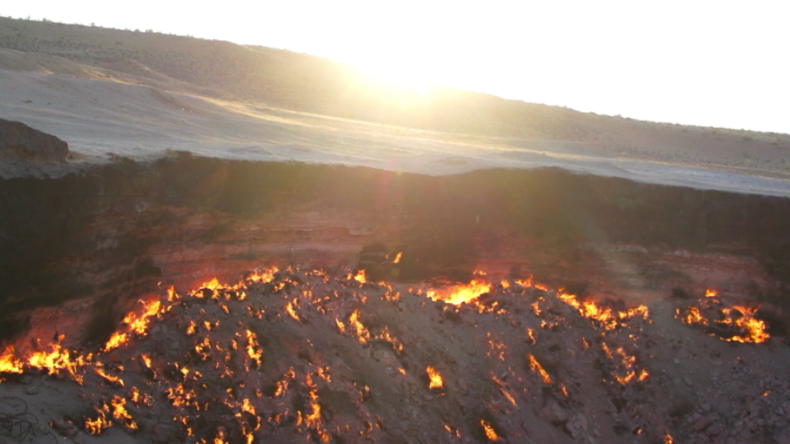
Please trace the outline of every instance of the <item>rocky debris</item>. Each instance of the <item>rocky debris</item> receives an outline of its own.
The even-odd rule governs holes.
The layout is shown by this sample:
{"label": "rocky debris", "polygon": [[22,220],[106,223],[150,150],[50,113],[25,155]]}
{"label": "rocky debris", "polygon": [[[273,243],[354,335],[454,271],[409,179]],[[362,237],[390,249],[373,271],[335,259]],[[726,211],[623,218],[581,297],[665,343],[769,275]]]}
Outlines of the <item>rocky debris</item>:
{"label": "rocky debris", "polygon": [[[290,268],[284,271],[263,270],[232,286],[213,281],[188,292],[167,291],[139,302],[105,344],[72,351],[43,341],[19,341],[16,354],[0,356],[0,362],[16,368],[26,343],[39,343],[36,350],[61,367],[26,364],[23,376],[10,375],[0,388],[34,399],[58,399],[61,390],[81,380],[80,398],[90,405],[70,412],[48,413],[53,432],[65,437],[92,434],[109,441],[123,435],[131,442],[345,442],[641,442],[780,442],[789,432],[788,376],[781,365],[790,359],[787,349],[766,344],[732,344],[713,338],[673,317],[675,307],[632,307],[610,298],[602,302],[586,300],[522,280],[489,286],[489,291],[458,306],[428,299],[430,284],[367,283],[349,269],[302,271]],[[27,391],[45,373],[56,377]]]}
{"label": "rocky debris", "polygon": [[77,436],[80,432],[78,428],[72,423],[67,421],[59,421],[55,420],[57,421],[52,421],[51,426],[57,434],[65,438],[72,439]]}
{"label": "rocky debris", "polygon": [[0,156],[6,156],[28,161],[47,162],[64,162],[69,154],[68,144],[57,137],[30,127],[22,122],[0,119]]}
{"label": "rocky debris", "polygon": [[695,432],[701,432],[707,429],[714,423],[719,419],[717,414],[711,414],[705,416],[699,417],[694,423],[693,428]]}
{"label": "rocky debris", "polygon": [[161,423],[157,423],[152,429],[152,441],[156,443],[168,443],[175,442],[177,435],[177,430],[173,425]]}

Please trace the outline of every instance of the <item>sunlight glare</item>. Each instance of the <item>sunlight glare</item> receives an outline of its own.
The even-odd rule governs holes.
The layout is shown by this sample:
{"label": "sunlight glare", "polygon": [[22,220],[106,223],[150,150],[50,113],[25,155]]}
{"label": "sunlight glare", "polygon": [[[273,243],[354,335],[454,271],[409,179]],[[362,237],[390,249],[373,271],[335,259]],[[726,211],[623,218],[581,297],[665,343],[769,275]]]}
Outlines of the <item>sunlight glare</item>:
{"label": "sunlight glare", "polygon": [[390,60],[374,61],[372,63],[360,63],[359,68],[366,74],[372,77],[375,82],[383,84],[383,86],[389,89],[397,89],[415,93],[420,96],[425,96],[428,92],[430,88],[430,84],[425,77],[424,74],[414,67],[402,62],[394,63]]}

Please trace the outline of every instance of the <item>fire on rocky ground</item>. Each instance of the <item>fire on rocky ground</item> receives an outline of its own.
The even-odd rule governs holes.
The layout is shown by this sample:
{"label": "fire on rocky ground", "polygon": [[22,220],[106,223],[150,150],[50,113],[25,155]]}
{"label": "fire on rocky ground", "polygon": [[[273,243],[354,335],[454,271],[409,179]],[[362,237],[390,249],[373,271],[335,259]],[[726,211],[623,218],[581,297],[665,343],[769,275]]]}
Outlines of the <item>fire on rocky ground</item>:
{"label": "fire on rocky ground", "polygon": [[646,442],[790,442],[789,352],[785,338],[771,337],[757,307],[738,305],[739,296],[714,293],[673,297],[633,306],[617,298],[575,295],[561,288],[551,289],[527,278],[493,277],[480,270],[471,283],[368,283],[364,271],[288,269],[267,268],[248,274],[235,285],[209,281],[200,288],[182,292],[172,288],[141,298],[109,339],[76,350],[63,346],[65,331],[53,338],[23,337],[0,349],[0,442],[181,442],[204,443],[318,442]]}

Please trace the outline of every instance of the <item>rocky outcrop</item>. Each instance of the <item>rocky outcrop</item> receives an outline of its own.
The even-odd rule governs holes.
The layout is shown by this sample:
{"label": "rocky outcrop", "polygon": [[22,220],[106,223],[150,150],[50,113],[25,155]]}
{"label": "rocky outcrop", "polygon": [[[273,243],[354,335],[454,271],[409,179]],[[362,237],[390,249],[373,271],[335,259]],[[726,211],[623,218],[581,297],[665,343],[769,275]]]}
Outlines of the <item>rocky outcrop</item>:
{"label": "rocky outcrop", "polygon": [[69,153],[68,144],[57,137],[32,128],[22,122],[0,119],[0,157],[10,157],[29,161],[52,162],[64,162]]}

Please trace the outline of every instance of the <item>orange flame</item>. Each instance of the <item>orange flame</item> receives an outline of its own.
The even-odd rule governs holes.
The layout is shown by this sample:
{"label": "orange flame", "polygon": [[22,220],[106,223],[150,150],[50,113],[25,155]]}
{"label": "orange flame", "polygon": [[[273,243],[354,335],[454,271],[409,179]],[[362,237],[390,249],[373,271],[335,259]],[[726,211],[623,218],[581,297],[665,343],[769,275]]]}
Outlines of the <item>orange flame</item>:
{"label": "orange flame", "polygon": [[148,327],[150,317],[160,314],[161,304],[160,300],[155,300],[147,302],[140,300],[144,307],[143,312],[139,315],[131,311],[124,319],[122,323],[126,325],[126,332],[115,331],[104,347],[104,352],[108,352],[128,342],[128,334],[133,333],[140,335],[144,335]]}
{"label": "orange flame", "polygon": [[111,403],[113,410],[112,414],[115,419],[121,422],[128,428],[131,430],[137,430],[137,425],[125,407],[126,399],[115,395],[111,401]]}
{"label": "orange flame", "polygon": [[443,388],[443,380],[441,376],[433,366],[426,367],[426,372],[429,378],[429,389],[439,389]]}
{"label": "orange flame", "polygon": [[127,333],[114,332],[113,334],[104,347],[104,351],[108,352],[119,347],[124,344],[128,342],[128,337]]}
{"label": "orange flame", "polygon": [[494,442],[498,442],[499,438],[492,426],[486,421],[482,419],[481,419],[480,423],[488,440]]}
{"label": "orange flame", "polygon": [[686,316],[681,318],[682,321],[687,324],[697,324],[708,325],[708,320],[702,317],[697,307],[691,306],[687,311]]}
{"label": "orange flame", "polygon": [[531,288],[533,285],[533,277],[531,274],[527,279],[523,280],[516,280],[515,282],[519,285],[524,288]]}
{"label": "orange flame", "polygon": [[[288,302],[285,307],[285,308],[287,312],[294,320],[299,321],[301,320],[295,310],[292,302]],[[296,301],[294,298],[294,302]]]}
{"label": "orange flame", "polygon": [[597,321],[603,324],[604,328],[610,330],[616,328],[620,321],[627,320],[640,314],[646,321],[649,317],[649,311],[647,307],[643,305],[637,307],[626,311],[614,312],[609,307],[600,307],[593,302],[589,301],[585,301],[579,302],[574,294],[560,293],[557,295],[561,300],[578,311],[581,316]]}
{"label": "orange flame", "polygon": [[256,411],[254,407],[250,402],[249,399],[245,398],[242,403],[242,411],[249,413],[253,415],[256,415]]}
{"label": "orange flame", "polygon": [[392,347],[394,351],[398,352],[402,352],[404,347],[401,341],[390,333],[389,329],[386,325],[381,333],[375,339],[387,341]]}
{"label": "orange flame", "polygon": [[276,387],[274,397],[277,398],[285,394],[288,388],[289,383],[288,381],[289,379],[294,380],[296,377],[295,373],[292,368],[284,375],[283,379],[276,382]]}
{"label": "orange flame", "polygon": [[536,344],[536,342],[537,342],[534,334],[533,329],[529,328],[527,330],[527,334],[530,339],[532,343],[532,344]]}
{"label": "orange flame", "polygon": [[247,343],[247,347],[246,349],[249,357],[259,366],[261,365],[261,360],[263,352],[257,341],[255,333],[249,330],[246,330]]}
{"label": "orange flame", "polygon": [[173,302],[180,298],[180,296],[175,290],[174,286],[169,286],[167,289],[167,301],[169,302]]}
{"label": "orange flame", "polygon": [[471,302],[475,300],[481,295],[491,290],[491,285],[477,280],[473,280],[468,284],[461,284],[448,287],[441,290],[428,290],[426,296],[435,301],[443,301],[450,304],[457,305]]}
{"label": "orange flame", "polygon": [[[218,299],[220,295],[219,290],[230,290],[236,292],[236,297],[239,301],[246,299],[246,293],[242,290],[247,289],[249,283],[268,283],[273,281],[276,273],[279,272],[279,268],[275,266],[267,269],[253,271],[255,272],[235,284],[224,284],[220,283],[219,279],[215,277],[210,280],[203,283],[195,290],[188,292],[190,296],[200,299],[205,297],[202,289],[212,290],[211,299]],[[225,293],[225,299],[230,299],[231,295]],[[279,283],[284,286],[284,283]]]}
{"label": "orange flame", "polygon": [[20,360],[15,357],[15,349],[13,345],[8,345],[5,350],[0,357],[0,373],[23,373],[23,364]]}
{"label": "orange flame", "polygon": [[719,294],[718,293],[716,290],[712,289],[706,289],[705,296],[706,297],[708,298],[715,297]]}
{"label": "orange flame", "polygon": [[[313,382],[311,375],[307,373],[305,384],[309,389],[308,395],[310,399],[310,404],[311,412],[304,415],[304,422],[305,426],[314,429],[319,437],[319,441],[326,443],[331,442],[332,439],[330,434],[323,427],[321,415],[321,407],[318,401],[318,391],[316,386]],[[296,412],[300,414],[302,412]]]}
{"label": "orange flame", "polygon": [[260,271],[256,271],[250,276],[246,280],[250,282],[268,283],[274,280],[274,276],[280,269],[275,266],[268,269],[264,269]]}
{"label": "orange flame", "polygon": [[329,372],[330,368],[328,366],[326,367],[319,367],[317,370],[317,375],[323,380],[328,383],[331,383],[331,376]]}
{"label": "orange flame", "polygon": [[370,334],[366,327],[359,321],[359,311],[355,310],[349,317],[349,322],[351,326],[353,326],[356,332],[359,343],[366,344],[370,338]]}
{"label": "orange flame", "polygon": [[492,376],[492,379],[498,387],[503,394],[514,407],[518,407],[517,403],[514,397],[511,392],[507,390],[507,384],[495,376]]}
{"label": "orange flame", "polygon": [[74,380],[81,384],[83,380],[82,375],[77,373],[78,369],[86,364],[84,357],[79,356],[73,361],[68,350],[64,350],[60,344],[64,337],[62,334],[56,342],[50,344],[51,352],[38,351],[33,353],[28,359],[27,365],[35,368],[47,371],[50,376],[61,371],[64,371],[72,376]]}
{"label": "orange flame", "polygon": [[[208,360],[210,357],[211,348],[211,344],[210,340],[207,335],[203,340],[203,341],[195,345],[194,349],[199,356],[204,360]],[[235,344],[235,340],[233,340],[231,344]]]}
{"label": "orange flame", "polygon": [[626,385],[635,379],[640,382],[643,381],[649,377],[649,373],[646,369],[642,369],[637,373],[635,366],[636,362],[636,357],[627,354],[622,347],[618,347],[613,354],[611,350],[606,344],[602,342],[601,346],[607,357],[615,362],[617,367],[616,371],[612,376],[619,384]]}
{"label": "orange flame", "polygon": [[354,276],[354,280],[358,282],[363,284],[367,282],[365,270],[363,269],[362,269],[358,271],[358,273]]}
{"label": "orange flame", "polygon": [[536,316],[542,316],[542,311],[540,308],[539,303],[540,302],[536,301],[530,304],[530,305],[534,312]]}
{"label": "orange flame", "polygon": [[215,290],[221,287],[221,285],[219,282],[218,278],[215,277],[210,280],[211,281],[205,282],[199,287],[214,290]]}
{"label": "orange flame", "polygon": [[103,368],[98,366],[93,369],[97,374],[112,384],[117,385],[124,388],[124,381],[119,377],[112,375],[106,373]]}
{"label": "orange flame", "polygon": [[317,402],[318,397],[316,388],[312,381],[311,375],[307,373],[306,378],[306,384],[310,389],[309,393],[310,401],[312,412],[305,416],[305,424],[309,427],[317,428],[320,424],[321,420],[320,411],[320,406]]}
{"label": "orange flame", "polygon": [[402,252],[398,252],[400,253],[397,253],[393,261],[394,264],[398,264],[400,261],[402,257],[403,253]]}
{"label": "orange flame", "polygon": [[539,373],[544,383],[548,385],[552,385],[552,380],[550,376],[540,364],[535,357],[531,354],[528,355],[530,368],[533,372],[536,371]]}
{"label": "orange flame", "polygon": [[721,310],[725,314],[726,318],[722,323],[733,325],[741,329],[746,331],[748,335],[744,337],[734,336],[723,340],[730,342],[746,342],[761,343],[766,341],[770,336],[766,331],[766,326],[764,322],[753,317],[759,307],[751,309],[743,306],[734,306],[733,309],[741,313],[741,317],[734,320],[730,314],[731,310],[725,308]]}
{"label": "orange flame", "polygon": [[101,434],[104,430],[112,426],[112,422],[108,419],[106,415],[109,411],[109,408],[105,402],[102,409],[94,408],[99,415],[96,419],[92,419],[88,418],[85,422],[85,428],[89,433],[93,435],[97,435]]}
{"label": "orange flame", "polygon": [[[719,319],[710,320],[704,317],[697,306],[690,306],[683,312],[679,309],[676,310],[676,317],[682,322],[688,325],[698,324],[704,326],[710,326],[714,323],[731,327],[741,331],[741,335],[734,335],[730,337],[718,337],[724,341],[730,342],[753,343],[761,343],[770,338],[765,322],[754,317],[759,307],[750,308],[745,306],[721,307],[721,301],[718,299],[709,299],[708,292],[716,292],[710,289],[706,294],[706,298],[699,301],[701,305],[708,308],[717,306],[723,318]],[[710,333],[711,337],[717,335]]]}

